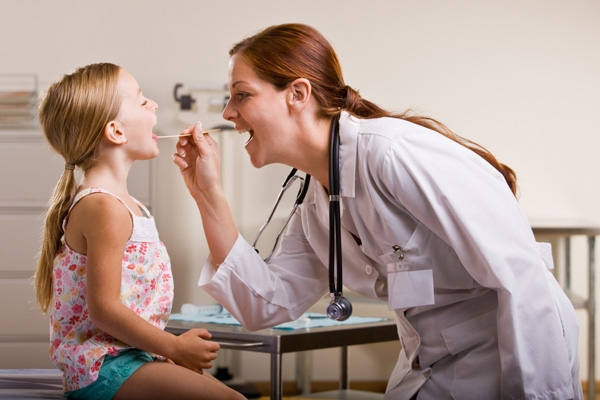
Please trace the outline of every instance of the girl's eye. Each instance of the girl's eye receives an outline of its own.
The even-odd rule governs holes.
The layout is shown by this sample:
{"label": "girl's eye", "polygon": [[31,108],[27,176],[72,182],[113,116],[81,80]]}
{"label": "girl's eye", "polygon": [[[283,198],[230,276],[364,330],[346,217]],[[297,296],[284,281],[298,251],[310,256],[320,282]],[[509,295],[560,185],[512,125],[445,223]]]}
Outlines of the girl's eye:
{"label": "girl's eye", "polygon": [[248,97],[248,94],[243,92],[241,92],[236,94],[236,98],[240,101]]}
{"label": "girl's eye", "polygon": [[144,100],[142,104],[142,106],[144,106],[148,104],[148,101],[146,100]]}

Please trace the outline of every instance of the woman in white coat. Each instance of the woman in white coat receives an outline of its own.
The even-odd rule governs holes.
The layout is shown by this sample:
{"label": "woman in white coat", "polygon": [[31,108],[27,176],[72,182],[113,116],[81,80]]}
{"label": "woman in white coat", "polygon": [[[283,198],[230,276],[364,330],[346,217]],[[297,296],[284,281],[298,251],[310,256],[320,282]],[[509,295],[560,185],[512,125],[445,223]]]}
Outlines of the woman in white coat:
{"label": "woman in white coat", "polygon": [[366,100],[344,82],[338,60],[329,42],[315,29],[298,23],[273,26],[236,44],[230,52],[229,86],[231,97],[222,115],[250,137],[245,147],[255,167],[281,162],[313,176],[304,201],[292,218],[278,252],[266,263],[238,232],[219,182],[219,153],[214,139],[201,133],[200,123],[186,129],[192,139],[180,139],[174,158],[199,209],[211,254],[200,276],[200,286],[224,305],[249,331],[296,319],[328,292],[330,130],[333,120],[339,120],[339,163],[344,285],[357,293],[386,302],[396,314],[402,349],[387,388],[385,399],[582,399],[577,351],[578,329],[574,309],[548,269],[552,262],[549,250],[537,243],[515,197],[516,183],[514,172],[477,144],[456,136],[444,126],[431,118],[392,114]]}

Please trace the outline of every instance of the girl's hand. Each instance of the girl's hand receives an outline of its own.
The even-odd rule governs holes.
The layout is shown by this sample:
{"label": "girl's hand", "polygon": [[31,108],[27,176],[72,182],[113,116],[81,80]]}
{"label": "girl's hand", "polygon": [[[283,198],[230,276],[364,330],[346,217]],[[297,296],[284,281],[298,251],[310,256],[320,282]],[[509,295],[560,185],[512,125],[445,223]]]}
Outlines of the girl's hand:
{"label": "girl's hand", "polygon": [[220,348],[219,344],[209,340],[212,336],[205,328],[194,328],[184,333],[177,337],[177,346],[176,353],[170,359],[177,364],[199,373],[202,374],[204,369],[208,369],[212,367],[212,361],[217,358],[217,352]]}

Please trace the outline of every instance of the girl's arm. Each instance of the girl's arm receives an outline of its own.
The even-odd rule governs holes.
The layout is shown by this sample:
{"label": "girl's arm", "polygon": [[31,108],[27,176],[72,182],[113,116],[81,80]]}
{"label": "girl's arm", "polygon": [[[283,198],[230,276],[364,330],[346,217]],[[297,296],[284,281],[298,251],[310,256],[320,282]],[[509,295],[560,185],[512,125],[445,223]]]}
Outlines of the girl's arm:
{"label": "girl's arm", "polygon": [[87,297],[90,319],[95,326],[128,345],[153,353],[161,355],[181,365],[198,372],[211,367],[211,361],[216,358],[216,352],[220,346],[216,343],[206,340],[212,336],[204,329],[195,329],[180,336],[175,336],[152,325],[139,316],[120,301],[122,261],[126,244],[131,235],[133,224],[129,211],[117,199],[107,195],[97,194],[83,198],[73,210],[68,225],[80,232],[85,241],[88,261],[87,272]]}

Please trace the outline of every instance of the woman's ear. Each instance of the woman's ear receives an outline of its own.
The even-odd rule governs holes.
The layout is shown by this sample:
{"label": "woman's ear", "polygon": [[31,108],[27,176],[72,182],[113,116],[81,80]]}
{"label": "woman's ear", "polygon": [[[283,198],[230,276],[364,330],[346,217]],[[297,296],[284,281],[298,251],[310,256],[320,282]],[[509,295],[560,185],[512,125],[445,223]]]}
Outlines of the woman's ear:
{"label": "woman's ear", "polygon": [[310,83],[307,79],[303,78],[298,78],[291,83],[288,88],[288,104],[292,107],[298,107],[303,108],[308,102],[311,96],[311,92],[312,88]]}
{"label": "woman's ear", "polygon": [[104,131],[104,135],[109,142],[116,144],[125,144],[128,142],[123,131],[119,127],[117,121],[110,121],[105,127]]}

